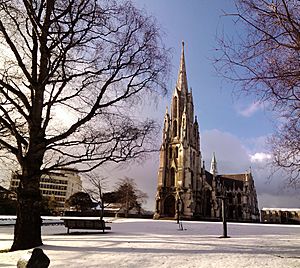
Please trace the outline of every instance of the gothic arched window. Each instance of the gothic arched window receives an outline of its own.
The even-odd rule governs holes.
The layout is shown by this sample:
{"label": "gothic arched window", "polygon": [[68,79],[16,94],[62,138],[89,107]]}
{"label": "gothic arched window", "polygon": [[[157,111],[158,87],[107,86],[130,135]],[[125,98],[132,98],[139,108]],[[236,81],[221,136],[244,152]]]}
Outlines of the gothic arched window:
{"label": "gothic arched window", "polygon": [[233,197],[232,193],[227,193],[227,195],[226,195],[228,199],[228,203],[231,204],[233,204]]}
{"label": "gothic arched window", "polygon": [[196,156],[194,151],[193,153],[193,167],[195,167],[196,160]]}
{"label": "gothic arched window", "polygon": [[173,101],[173,118],[177,118],[177,113],[178,101],[176,96],[174,96]]}
{"label": "gothic arched window", "polygon": [[243,203],[242,202],[241,193],[238,193],[237,196],[238,205],[239,204]]}
{"label": "gothic arched window", "polygon": [[170,176],[171,174],[170,179],[170,186],[174,186],[175,184],[175,169],[173,166],[171,169],[171,173]]}
{"label": "gothic arched window", "polygon": [[191,186],[194,191],[194,174],[191,170]]}
{"label": "gothic arched window", "polygon": [[173,137],[177,137],[177,122],[175,119],[173,122]]}

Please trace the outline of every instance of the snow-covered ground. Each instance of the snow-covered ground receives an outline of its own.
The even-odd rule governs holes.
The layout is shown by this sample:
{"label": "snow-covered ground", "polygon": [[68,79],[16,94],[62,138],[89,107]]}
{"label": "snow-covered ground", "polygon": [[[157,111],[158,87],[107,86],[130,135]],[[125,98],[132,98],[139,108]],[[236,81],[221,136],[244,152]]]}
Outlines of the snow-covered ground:
{"label": "snow-covered ground", "polygon": [[[42,226],[44,246],[41,247],[51,260],[50,267],[77,267],[81,268],[88,267],[155,267],[161,268],[165,267],[226,268],[246,267],[257,268],[273,268],[300,267],[300,226],[247,224],[228,223],[228,234],[232,237],[225,239],[218,238],[222,233],[222,224],[206,222],[183,222],[184,231],[178,230],[178,225],[173,221],[161,221],[130,219],[118,219],[106,225],[112,226],[112,230],[105,233],[82,230],[74,230],[67,236],[65,226]],[[0,267],[15,267],[19,258],[28,252],[27,250],[8,253],[0,253]],[[0,226],[0,249],[5,249],[11,247],[13,236],[13,226]]]}

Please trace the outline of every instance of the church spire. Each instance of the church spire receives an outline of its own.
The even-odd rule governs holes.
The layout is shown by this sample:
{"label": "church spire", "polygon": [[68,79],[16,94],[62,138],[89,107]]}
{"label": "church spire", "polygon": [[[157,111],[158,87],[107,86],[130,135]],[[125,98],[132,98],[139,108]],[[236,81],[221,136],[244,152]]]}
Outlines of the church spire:
{"label": "church spire", "polygon": [[185,96],[187,94],[188,88],[187,80],[186,69],[185,63],[184,48],[184,43],[182,40],[182,50],[181,54],[180,65],[177,82],[176,86],[178,90],[182,92]]}
{"label": "church spire", "polygon": [[215,155],[215,153],[213,153],[213,157],[212,158],[210,172],[212,175],[216,176],[218,172],[217,171],[217,163]]}

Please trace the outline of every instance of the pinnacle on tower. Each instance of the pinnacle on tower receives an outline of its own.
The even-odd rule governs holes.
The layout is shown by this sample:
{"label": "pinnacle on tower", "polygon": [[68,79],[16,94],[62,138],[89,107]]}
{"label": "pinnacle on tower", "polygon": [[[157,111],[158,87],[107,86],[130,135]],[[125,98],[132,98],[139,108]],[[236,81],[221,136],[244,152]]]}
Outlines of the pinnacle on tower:
{"label": "pinnacle on tower", "polygon": [[215,155],[215,153],[213,153],[213,155],[211,163],[210,173],[214,175],[215,176],[216,176],[218,172],[217,169],[217,163]]}
{"label": "pinnacle on tower", "polygon": [[185,95],[187,94],[188,90],[187,78],[186,71],[185,61],[184,50],[184,43],[182,40],[182,50],[181,54],[180,65],[177,82],[176,87],[179,91],[180,91]]}

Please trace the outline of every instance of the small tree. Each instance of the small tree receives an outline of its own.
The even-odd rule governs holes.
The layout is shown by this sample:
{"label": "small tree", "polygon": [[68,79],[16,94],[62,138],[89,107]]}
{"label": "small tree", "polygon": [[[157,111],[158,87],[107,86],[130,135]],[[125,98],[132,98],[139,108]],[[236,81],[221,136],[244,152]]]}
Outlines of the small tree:
{"label": "small tree", "polygon": [[97,202],[98,206],[100,206],[100,220],[102,220],[104,215],[105,203],[104,197],[105,195],[104,191],[105,191],[106,186],[106,182],[107,178],[98,176],[95,172],[91,172],[87,174],[86,175],[86,176],[88,180],[91,187],[86,191],[90,194],[91,198]]}
{"label": "small tree", "polygon": [[92,200],[88,193],[84,192],[76,192],[78,193],[74,193],[66,202],[66,205],[69,207],[75,207],[76,211],[80,211],[83,212],[92,208],[94,205]]}
{"label": "small tree", "polygon": [[52,215],[57,215],[58,213],[58,205],[59,203],[57,201],[55,196],[53,195],[52,194],[49,198],[48,202],[48,206],[50,211]]}
{"label": "small tree", "polygon": [[128,214],[131,209],[136,208],[140,212],[142,204],[142,203],[146,202],[147,194],[138,189],[136,184],[132,178],[125,177],[124,179],[120,179],[120,180],[117,185],[116,192],[115,190],[117,201],[121,206],[121,209],[125,210],[124,211],[124,216],[128,218]]}

